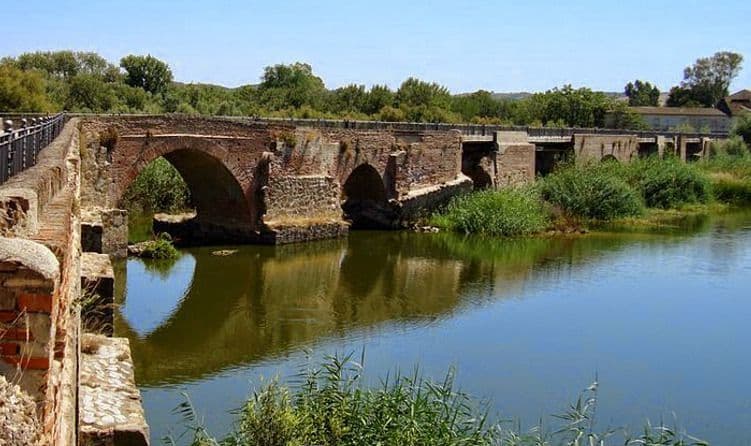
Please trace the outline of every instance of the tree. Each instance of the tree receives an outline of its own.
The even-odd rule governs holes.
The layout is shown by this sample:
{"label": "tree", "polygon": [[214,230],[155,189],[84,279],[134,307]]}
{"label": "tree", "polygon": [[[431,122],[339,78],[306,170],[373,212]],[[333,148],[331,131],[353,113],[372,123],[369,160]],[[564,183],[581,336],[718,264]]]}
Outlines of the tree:
{"label": "tree", "polygon": [[374,85],[367,94],[365,100],[362,111],[368,114],[375,114],[380,112],[385,107],[390,107],[394,105],[395,95],[386,85]]}
{"label": "tree", "polygon": [[570,84],[566,86],[533,95],[529,100],[536,103],[533,108],[543,112],[540,119],[544,125],[550,122],[562,123],[571,127],[605,127],[605,116],[612,106],[611,101],[604,93],[595,92],[588,88],[574,89]]}
{"label": "tree", "polygon": [[313,74],[312,67],[308,64],[298,62],[290,65],[280,64],[266,67],[262,77],[262,81],[258,88],[261,100],[267,107],[273,110],[278,110],[290,107],[299,108],[305,105],[316,108],[322,105],[326,90],[322,79]]}
{"label": "tree", "polygon": [[367,95],[364,85],[358,85],[352,84],[347,86],[339,88],[333,92],[333,112],[341,112],[362,111],[365,107],[365,103]]}
{"label": "tree", "polygon": [[448,108],[451,98],[450,92],[447,88],[435,83],[430,83],[422,81],[413,77],[411,77],[402,83],[396,94],[396,99],[399,105],[433,107]]}
{"label": "tree", "polygon": [[658,106],[660,93],[659,89],[651,84],[650,82],[644,82],[640,80],[636,80],[635,82],[629,82],[625,87],[625,93],[629,100],[629,106]]}
{"label": "tree", "polygon": [[164,92],[173,79],[172,73],[168,65],[164,62],[150,55],[145,56],[129,55],[122,58],[119,65],[126,71],[125,83],[131,86],[143,88],[144,90],[153,94],[158,94]]}
{"label": "tree", "polygon": [[728,95],[731,82],[739,73],[742,67],[743,55],[736,53],[724,51],[715,53],[713,56],[699,59],[691,66],[684,68],[684,78],[679,87],[673,87],[668,103],[669,106],[690,106],[697,104],[707,107],[715,107],[717,103]]}
{"label": "tree", "polygon": [[492,93],[483,90],[479,90],[473,93],[454,97],[452,103],[452,110],[460,114],[466,122],[478,117],[486,118],[495,117],[500,117],[502,104],[501,102],[493,98]]}
{"label": "tree", "polygon": [[70,87],[68,99],[66,103],[66,109],[75,111],[102,112],[110,111],[117,104],[117,99],[114,93],[108,84],[96,76],[85,74],[80,74],[70,79]]}
{"label": "tree", "polygon": [[26,72],[8,64],[0,64],[0,110],[20,112],[44,112],[51,111],[53,107],[48,100],[46,95],[45,80],[39,73],[31,71]]}

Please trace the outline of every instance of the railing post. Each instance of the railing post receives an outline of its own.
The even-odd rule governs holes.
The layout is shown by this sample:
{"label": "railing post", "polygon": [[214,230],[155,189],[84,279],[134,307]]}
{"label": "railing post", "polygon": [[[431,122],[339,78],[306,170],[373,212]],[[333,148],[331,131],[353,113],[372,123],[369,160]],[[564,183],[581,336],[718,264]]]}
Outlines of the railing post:
{"label": "railing post", "polygon": [[19,167],[21,171],[25,170],[28,166],[26,164],[26,160],[28,141],[29,132],[28,128],[28,120],[24,117],[21,121],[21,132],[20,151],[19,149],[20,154]]}
{"label": "railing post", "polygon": [[11,120],[5,120],[4,123],[4,130],[8,133],[7,150],[3,160],[5,165],[2,172],[3,176],[3,182],[7,181],[12,175],[12,155],[14,142],[13,121]]}

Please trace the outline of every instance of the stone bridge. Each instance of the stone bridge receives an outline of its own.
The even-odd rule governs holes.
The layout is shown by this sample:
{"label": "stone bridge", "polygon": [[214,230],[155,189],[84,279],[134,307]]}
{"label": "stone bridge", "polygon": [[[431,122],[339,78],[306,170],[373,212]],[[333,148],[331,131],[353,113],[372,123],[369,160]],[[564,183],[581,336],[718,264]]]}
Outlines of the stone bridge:
{"label": "stone bridge", "polygon": [[[331,126],[303,126],[280,122],[264,122],[221,119],[158,116],[81,118],[83,146],[83,208],[103,210],[105,214],[121,207],[121,200],[129,185],[146,166],[160,156],[175,166],[190,188],[197,216],[179,231],[185,238],[215,241],[238,241],[283,243],[339,236],[347,232],[349,221],[353,227],[398,227],[424,210],[444,202],[448,197],[471,187],[471,181],[461,173],[461,133],[455,130],[355,129]],[[105,234],[105,245],[112,245],[122,252],[122,242]],[[91,226],[95,227],[101,219],[94,215]]]}
{"label": "stone bridge", "polygon": [[625,162],[644,153],[674,151],[686,159],[703,152],[712,135],[650,135],[564,129],[553,135],[536,130],[505,129],[454,125],[234,119],[175,116],[61,116],[9,121],[0,137],[0,320],[0,375],[20,386],[22,394],[36,402],[42,444],[147,444],[148,433],[135,384],[130,349],[126,340],[84,333],[91,330],[111,335],[111,329],[90,318],[92,314],[111,318],[115,280],[110,258],[126,255],[128,213],[120,208],[124,193],[143,168],[158,157],[164,157],[178,169],[191,189],[197,216],[178,227],[180,236],[190,240],[283,243],[343,236],[350,227],[400,227],[464,190],[474,187],[500,187],[532,181],[537,173],[544,173],[552,156],[574,155],[579,159],[612,157]]}

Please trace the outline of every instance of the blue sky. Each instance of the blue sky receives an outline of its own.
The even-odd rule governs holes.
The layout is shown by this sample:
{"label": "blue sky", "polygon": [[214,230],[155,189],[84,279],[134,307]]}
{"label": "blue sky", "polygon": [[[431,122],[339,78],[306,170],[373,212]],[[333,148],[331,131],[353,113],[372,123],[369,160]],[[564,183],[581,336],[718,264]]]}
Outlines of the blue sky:
{"label": "blue sky", "polygon": [[683,68],[701,56],[711,55],[718,50],[732,50],[744,54],[748,62],[731,89],[751,88],[751,0],[652,0],[464,1],[452,0],[312,1],[130,0],[126,1],[84,0],[26,1],[4,1],[0,55],[16,55],[24,51],[68,49],[96,51],[114,62],[124,55],[149,53],[169,62],[178,81],[215,83],[231,86],[257,82],[265,65],[298,61],[309,62],[331,89],[350,83],[385,83],[396,88],[408,75],[438,82],[457,92],[485,89],[504,92],[544,90],[567,83],[610,91],[621,90],[626,82],[638,78],[652,81],[665,91],[681,80]]}

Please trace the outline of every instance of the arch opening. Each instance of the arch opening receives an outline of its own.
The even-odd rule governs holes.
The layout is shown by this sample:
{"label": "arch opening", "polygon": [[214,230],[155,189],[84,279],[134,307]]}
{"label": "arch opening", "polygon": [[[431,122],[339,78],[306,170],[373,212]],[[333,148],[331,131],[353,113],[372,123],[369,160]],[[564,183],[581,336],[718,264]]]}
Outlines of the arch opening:
{"label": "arch opening", "polygon": [[[165,218],[161,216],[153,219],[153,233],[168,232],[181,244],[200,244],[223,241],[241,241],[252,232],[254,228],[250,202],[236,178],[222,162],[210,154],[195,149],[179,149],[167,153],[148,164],[131,183],[125,186],[127,192],[120,201],[122,206],[131,210],[140,208],[138,203],[133,203],[130,199],[134,187],[140,188],[150,184],[152,190],[145,191],[152,208],[146,210],[144,217],[158,213],[179,214]],[[143,228],[132,228],[129,222],[129,232],[131,236],[143,238],[144,232]],[[186,190],[183,194],[179,190],[182,186]],[[188,195],[185,200],[181,200],[182,195]],[[144,181],[144,175],[152,176]]]}
{"label": "arch opening", "polygon": [[473,182],[473,190],[480,190],[492,187],[493,183],[491,173],[494,169],[494,159],[490,154],[494,155],[492,146],[489,144],[464,143],[462,147],[462,173],[470,178]]}
{"label": "arch opening", "polygon": [[396,213],[388,207],[387,195],[384,183],[378,171],[369,164],[363,164],[353,170],[343,185],[342,190],[342,209],[344,213],[344,219],[350,221],[353,229],[386,229],[394,227],[397,217]]}
{"label": "arch opening", "polygon": [[601,163],[619,163],[619,161],[614,155],[610,154],[606,155],[601,158]]}

